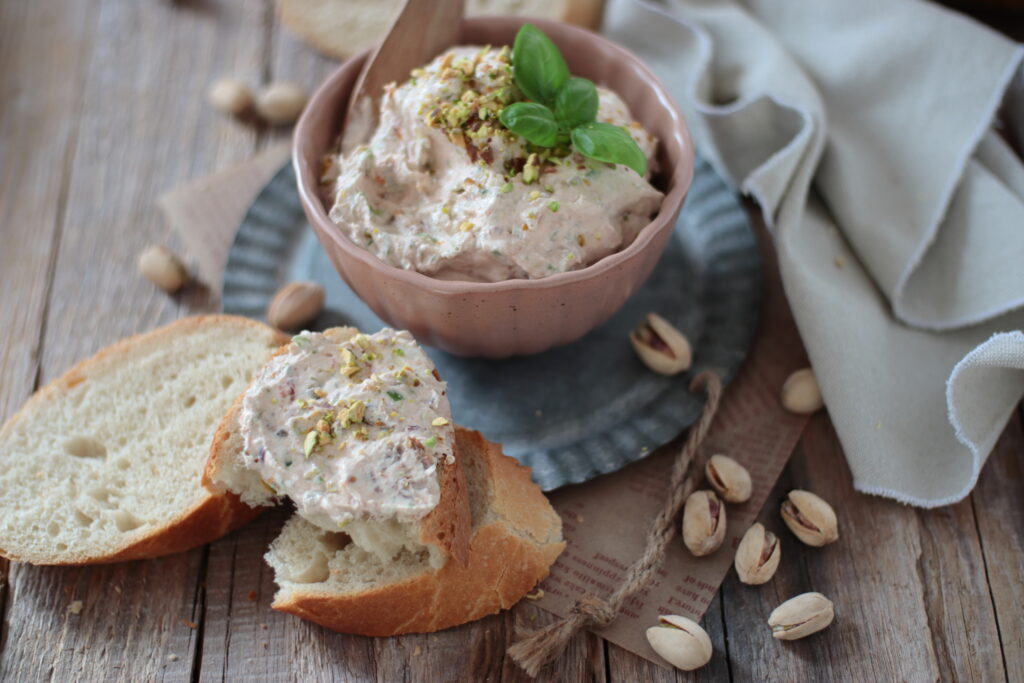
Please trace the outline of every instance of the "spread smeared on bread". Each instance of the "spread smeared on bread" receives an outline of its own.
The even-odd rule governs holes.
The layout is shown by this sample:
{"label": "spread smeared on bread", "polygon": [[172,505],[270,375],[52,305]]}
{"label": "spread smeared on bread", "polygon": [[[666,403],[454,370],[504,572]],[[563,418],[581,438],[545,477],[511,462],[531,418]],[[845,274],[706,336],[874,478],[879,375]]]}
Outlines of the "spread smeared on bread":
{"label": "spread smeared on bread", "polygon": [[437,461],[454,462],[451,417],[444,383],[435,377],[433,364],[408,333],[387,329],[372,335],[359,334],[340,340],[335,330],[324,334],[306,332],[296,336],[286,352],[277,355],[261,370],[243,398],[241,422],[245,438],[244,465],[257,470],[271,489],[292,499],[303,518],[332,532],[357,519],[395,519],[401,521],[419,519],[435,507],[441,497],[436,475]]}
{"label": "spread smeared on bread", "polygon": [[303,332],[265,365],[224,423],[208,471],[208,482],[239,492],[248,503],[271,504],[279,497],[290,497],[299,515],[327,532],[343,531],[359,547],[386,562],[404,550],[412,552],[428,551],[432,566],[441,567],[452,554],[462,563],[466,553],[468,521],[465,486],[454,448],[453,426],[445,388],[433,365],[409,333],[386,329],[368,336],[350,328],[334,328],[321,333]]}

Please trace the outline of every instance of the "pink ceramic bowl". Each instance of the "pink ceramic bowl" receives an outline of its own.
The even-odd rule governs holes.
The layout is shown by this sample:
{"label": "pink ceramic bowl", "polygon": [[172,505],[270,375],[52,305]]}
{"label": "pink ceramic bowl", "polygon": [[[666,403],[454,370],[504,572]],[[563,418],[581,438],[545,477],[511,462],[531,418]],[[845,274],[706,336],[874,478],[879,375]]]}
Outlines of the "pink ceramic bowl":
{"label": "pink ceramic bowl", "polygon": [[[661,83],[637,57],[599,35],[573,26],[549,21],[531,20],[560,47],[573,74],[586,77],[619,93],[639,122],[659,139],[657,186],[666,193],[659,213],[628,247],[586,268],[534,280],[517,279],[494,283],[444,281],[389,265],[348,239],[331,221],[319,188],[321,161],[337,141],[350,93],[369,51],[348,60],[313,95],[295,130],[293,157],[302,204],[316,234],[340,275],[365,303],[393,327],[408,329],[419,341],[460,355],[495,357],[535,353],[576,340],[613,315],[648,278],[668,242],[693,176],[694,158],[690,136],[682,116]],[[524,19],[511,17],[474,17],[463,20],[462,44],[510,45]]]}

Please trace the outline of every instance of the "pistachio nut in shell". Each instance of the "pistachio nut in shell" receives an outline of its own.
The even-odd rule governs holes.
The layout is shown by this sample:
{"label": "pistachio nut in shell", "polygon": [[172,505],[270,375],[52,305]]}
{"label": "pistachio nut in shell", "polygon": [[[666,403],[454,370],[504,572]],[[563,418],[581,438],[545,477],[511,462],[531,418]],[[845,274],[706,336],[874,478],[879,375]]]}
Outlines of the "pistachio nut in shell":
{"label": "pistachio nut in shell", "polygon": [[823,398],[815,374],[811,368],[803,368],[792,373],[784,382],[781,393],[781,401],[785,409],[793,413],[802,415],[811,414],[821,409],[824,405]]}
{"label": "pistachio nut in shell", "polygon": [[685,617],[674,615],[661,615],[659,619],[659,625],[647,629],[646,636],[649,643],[656,653],[675,667],[688,672],[706,665],[712,656],[712,644],[706,631],[695,622]]}
{"label": "pistachio nut in shell", "polygon": [[777,570],[781,556],[781,544],[777,536],[766,530],[762,524],[756,522],[744,535],[737,549],[734,564],[739,578],[742,583],[749,585],[761,585],[770,580]]}
{"label": "pistachio nut in shell", "polygon": [[673,375],[690,368],[692,360],[692,351],[688,340],[682,333],[664,319],[656,314],[650,312],[642,324],[630,334],[631,344],[642,361],[652,370],[664,375]]}
{"label": "pistachio nut in shell", "polygon": [[782,504],[780,512],[785,523],[798,539],[810,546],[820,547],[836,541],[839,536],[836,514],[830,505],[820,497],[808,491],[800,490],[789,491],[787,498]]}
{"label": "pistachio nut in shell", "polygon": [[177,256],[167,248],[159,245],[147,247],[140,255],[138,261],[138,271],[148,280],[169,294],[175,293],[191,280],[189,271]]}
{"label": "pistachio nut in shell", "polygon": [[752,479],[746,468],[728,456],[716,454],[709,459],[705,467],[705,473],[709,482],[722,499],[731,503],[743,503],[750,499],[752,492]]}
{"label": "pistachio nut in shell", "polygon": [[296,83],[277,81],[269,84],[258,92],[255,99],[255,109],[262,118],[273,125],[289,125],[299,118],[308,100],[308,93],[305,87]]}
{"label": "pistachio nut in shell", "polygon": [[207,97],[210,104],[219,111],[226,114],[238,116],[250,109],[253,103],[253,94],[247,85],[238,79],[225,77],[217,80],[211,84],[207,92]]}
{"label": "pistachio nut in shell", "polygon": [[782,640],[796,640],[820,631],[832,623],[834,616],[833,603],[821,593],[809,592],[794,597],[779,605],[769,616],[768,623],[772,630],[773,637]]}
{"label": "pistachio nut in shell", "polygon": [[704,556],[712,553],[720,547],[725,537],[726,525],[726,514],[724,505],[713,491],[707,490],[694,491],[687,499],[684,508],[682,527],[684,544],[694,556]]}
{"label": "pistachio nut in shell", "polygon": [[325,292],[322,286],[313,282],[291,282],[280,289],[275,295],[268,306],[267,313],[267,320],[274,327],[281,330],[294,330],[316,318],[322,311],[325,299]]}

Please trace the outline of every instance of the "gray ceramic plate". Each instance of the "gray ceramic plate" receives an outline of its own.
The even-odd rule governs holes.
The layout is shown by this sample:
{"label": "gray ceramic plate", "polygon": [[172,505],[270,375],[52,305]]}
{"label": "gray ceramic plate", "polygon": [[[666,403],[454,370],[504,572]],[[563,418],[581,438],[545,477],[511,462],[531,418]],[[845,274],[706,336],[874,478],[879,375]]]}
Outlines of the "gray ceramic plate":
{"label": "gray ceramic plate", "polygon": [[[488,439],[502,444],[505,452],[533,468],[533,478],[545,491],[619,469],[672,439],[699,416],[704,397],[688,392],[689,379],[696,373],[712,367],[728,382],[742,363],[757,327],[762,275],[756,238],[739,201],[706,161],[698,159],[694,180],[671,242],[649,281],[612,319],[575,343],[534,356],[500,360],[466,359],[428,348],[449,388],[453,414],[460,425],[480,430]],[[228,258],[223,289],[224,312],[262,318],[270,298],[283,283],[292,280],[316,280],[327,289],[327,309],[313,327],[317,329],[348,323],[370,333],[384,326],[338,276],[307,225],[295,187],[294,173],[290,165],[283,167],[256,198],[239,229]],[[628,334],[650,310],[659,313],[683,330],[693,345],[696,359],[690,372],[671,378],[661,377],[644,368],[628,344]]]}

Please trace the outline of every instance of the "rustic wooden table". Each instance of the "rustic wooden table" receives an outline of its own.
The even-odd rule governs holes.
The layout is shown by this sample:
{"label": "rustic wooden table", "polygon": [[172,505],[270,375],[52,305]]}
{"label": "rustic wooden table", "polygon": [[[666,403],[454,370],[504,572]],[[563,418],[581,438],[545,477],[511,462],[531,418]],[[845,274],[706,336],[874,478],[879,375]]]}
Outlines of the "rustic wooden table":
{"label": "rustic wooden table", "polygon": [[[83,357],[124,336],[211,307],[198,289],[173,300],[137,277],[134,260],[149,243],[174,243],[153,202],[163,190],[246,158],[288,135],[224,119],[204,105],[203,89],[216,74],[237,74],[253,83],[282,77],[314,86],[333,65],[284,34],[274,20],[271,1],[3,0],[0,7],[0,418],[6,418],[37,388]],[[813,418],[768,505],[790,486],[809,486],[834,503],[843,521],[843,541],[822,551],[804,552],[794,544],[774,581],[755,591],[728,577],[703,622],[715,643],[715,659],[695,677],[665,670],[589,634],[576,636],[566,657],[545,674],[551,680],[849,680],[1024,680],[1024,432],[1019,411],[1014,416],[971,497],[956,506],[928,512],[855,493],[833,428],[824,413]],[[273,586],[260,554],[281,524],[281,515],[267,514],[259,522],[208,547],[161,559],[91,568],[46,568],[0,563],[0,680],[337,680],[517,680],[523,676],[503,653],[515,629],[551,619],[529,604],[467,626],[435,634],[382,639],[343,636],[268,609]],[[784,597],[813,588],[834,598],[840,615],[828,634],[791,644],[774,643],[761,618]],[[80,615],[67,610],[76,599],[85,603]]]}

